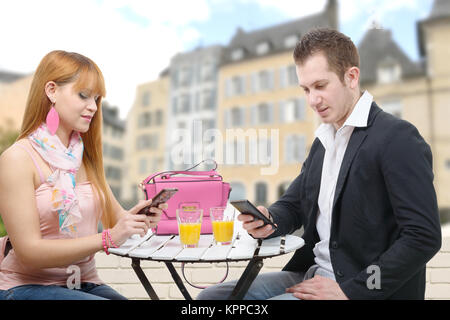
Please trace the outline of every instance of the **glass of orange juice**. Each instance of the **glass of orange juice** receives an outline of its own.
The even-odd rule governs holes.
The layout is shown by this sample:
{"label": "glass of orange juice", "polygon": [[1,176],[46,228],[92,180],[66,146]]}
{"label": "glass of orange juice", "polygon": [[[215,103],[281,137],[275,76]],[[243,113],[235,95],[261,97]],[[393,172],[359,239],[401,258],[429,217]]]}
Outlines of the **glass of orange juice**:
{"label": "glass of orange juice", "polygon": [[198,246],[201,230],[203,211],[202,209],[194,208],[190,208],[186,209],[185,208],[181,209],[176,210],[180,240],[184,248],[194,248]]}
{"label": "glass of orange juice", "polygon": [[210,215],[211,219],[214,238],[216,242],[222,245],[227,245],[231,244],[233,236],[234,228],[234,219],[235,211],[234,209],[228,210],[224,207],[214,207],[210,209]]}

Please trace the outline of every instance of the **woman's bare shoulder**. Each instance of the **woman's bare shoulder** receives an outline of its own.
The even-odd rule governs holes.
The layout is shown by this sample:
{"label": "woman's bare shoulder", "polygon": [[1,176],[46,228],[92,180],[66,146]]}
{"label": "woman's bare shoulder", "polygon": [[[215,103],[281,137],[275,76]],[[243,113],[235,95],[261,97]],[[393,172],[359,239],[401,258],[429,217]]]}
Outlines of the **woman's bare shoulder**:
{"label": "woman's bare shoulder", "polygon": [[20,170],[21,171],[27,171],[32,173],[32,166],[31,159],[27,152],[22,148],[17,145],[18,144],[28,146],[29,142],[25,139],[21,139],[6,149],[0,156],[0,172],[10,171],[11,170],[16,171]]}

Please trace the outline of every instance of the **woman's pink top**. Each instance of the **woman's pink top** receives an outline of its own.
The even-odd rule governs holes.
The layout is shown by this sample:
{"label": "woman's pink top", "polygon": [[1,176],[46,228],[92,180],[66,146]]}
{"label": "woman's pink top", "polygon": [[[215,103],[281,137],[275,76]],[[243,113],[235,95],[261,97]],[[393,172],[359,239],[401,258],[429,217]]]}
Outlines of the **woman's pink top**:
{"label": "woman's pink top", "polygon": [[[0,290],[6,290],[16,286],[28,284],[53,285],[61,285],[66,286],[69,276],[73,279],[74,273],[73,269],[68,269],[69,266],[63,267],[49,268],[39,269],[22,263],[17,257],[12,248],[0,264]],[[27,151],[30,155],[38,170],[41,178],[41,184],[35,191],[36,202],[40,220],[40,228],[43,239],[61,239],[70,237],[59,232],[59,225],[57,213],[51,211],[51,188],[45,179],[37,163],[33,154],[28,148],[21,144],[16,144]],[[77,224],[77,237],[84,237],[98,233],[98,224],[101,214],[101,210],[97,207],[91,183],[87,182],[84,183],[78,183],[75,188],[79,201],[80,211],[83,218],[81,222]],[[98,284],[103,283],[98,276],[95,264],[94,253],[85,259],[72,263],[80,268],[80,282],[90,282]]]}

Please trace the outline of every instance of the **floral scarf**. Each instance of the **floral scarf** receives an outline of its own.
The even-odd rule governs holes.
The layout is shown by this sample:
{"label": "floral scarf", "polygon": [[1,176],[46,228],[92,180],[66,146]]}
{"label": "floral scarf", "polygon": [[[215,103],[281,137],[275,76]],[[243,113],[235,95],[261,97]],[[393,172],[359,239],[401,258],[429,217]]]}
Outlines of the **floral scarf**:
{"label": "floral scarf", "polygon": [[47,181],[52,187],[52,194],[51,198],[52,204],[52,210],[58,214],[60,232],[68,234],[72,234],[76,233],[76,225],[81,219],[81,215],[77,196],[75,192],[75,176],[82,163],[83,149],[83,142],[79,132],[73,131],[67,149],[63,144],[57,135],[52,135],[44,122],[38,129],[29,135],[29,139],[33,147],[50,166],[53,171]]}

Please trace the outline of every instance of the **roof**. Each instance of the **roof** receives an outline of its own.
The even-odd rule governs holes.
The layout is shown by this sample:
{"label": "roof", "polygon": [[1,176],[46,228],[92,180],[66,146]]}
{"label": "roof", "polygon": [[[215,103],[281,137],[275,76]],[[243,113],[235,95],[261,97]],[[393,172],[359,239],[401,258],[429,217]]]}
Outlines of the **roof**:
{"label": "roof", "polygon": [[115,128],[120,130],[125,131],[125,121],[119,119],[119,112],[117,108],[118,107],[113,107],[109,105],[106,101],[102,101],[102,111],[103,121],[104,123],[114,127]]}
{"label": "roof", "polygon": [[433,6],[430,15],[425,19],[417,23],[417,28],[419,43],[419,51],[421,56],[423,57],[426,55],[425,44],[425,36],[423,28],[423,25],[434,21],[447,19],[450,18],[450,0],[434,0]]}
{"label": "roof", "polygon": [[429,18],[428,16],[428,20],[445,17],[450,17],[450,1],[448,0],[435,0]]}
{"label": "roof", "polygon": [[373,82],[377,82],[377,70],[380,65],[387,62],[396,63],[401,66],[402,74],[402,78],[424,75],[425,71],[423,67],[420,63],[413,62],[403,51],[392,38],[391,31],[378,28],[374,28],[367,31],[360,43],[358,49],[360,56],[361,75],[360,79],[361,83]]}
{"label": "roof", "polygon": [[16,73],[4,71],[0,71],[0,83],[10,83],[20,79],[26,76],[27,75]]}
{"label": "roof", "polygon": [[242,49],[244,53],[243,57],[240,61],[262,56],[257,54],[257,46],[263,42],[268,42],[269,46],[269,50],[266,55],[286,51],[293,51],[285,46],[285,41],[286,37],[296,35],[299,39],[308,31],[315,28],[322,27],[337,28],[337,6],[336,1],[329,0],[325,10],[323,12],[294,20],[289,22],[249,32],[244,31],[242,28],[238,28],[235,34],[226,49],[224,57],[224,64],[236,62],[232,60],[231,55],[236,49]]}

